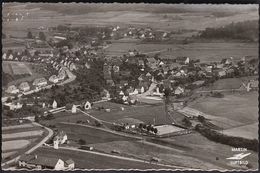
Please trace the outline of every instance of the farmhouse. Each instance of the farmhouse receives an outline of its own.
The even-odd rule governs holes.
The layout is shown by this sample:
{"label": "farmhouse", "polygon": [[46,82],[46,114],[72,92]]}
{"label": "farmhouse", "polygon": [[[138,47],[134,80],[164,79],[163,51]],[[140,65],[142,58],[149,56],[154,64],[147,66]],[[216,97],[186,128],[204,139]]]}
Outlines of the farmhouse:
{"label": "farmhouse", "polygon": [[38,78],[34,80],[33,85],[36,86],[40,87],[43,86],[47,85],[47,80],[44,78]]}
{"label": "farmhouse", "polygon": [[53,83],[58,83],[59,82],[59,78],[55,75],[51,75],[53,76],[50,76],[49,81]]}
{"label": "farmhouse", "polygon": [[15,94],[19,93],[19,89],[14,85],[9,86],[6,91],[6,92],[11,94]]}
{"label": "farmhouse", "polygon": [[63,131],[58,132],[57,134],[53,139],[53,144],[55,149],[58,149],[58,145],[60,144],[64,144],[67,140],[68,138],[65,132]]}
{"label": "farmhouse", "polygon": [[184,93],[184,88],[183,88],[179,86],[180,87],[178,87],[175,89],[174,94],[179,95],[183,93]]}
{"label": "farmhouse", "polygon": [[63,160],[62,160],[58,158],[54,158],[42,156],[34,155],[22,155],[19,160],[18,165],[19,163],[19,167],[23,168],[34,169],[38,169],[42,170],[43,169],[47,169],[60,170],[73,169],[75,164],[74,164],[73,160],[69,159],[66,164]]}
{"label": "farmhouse", "polygon": [[24,91],[29,91],[30,90],[30,86],[29,86],[28,82],[22,82],[19,86],[19,88],[20,90],[26,92]]}
{"label": "farmhouse", "polygon": [[188,57],[177,57],[176,60],[177,63],[182,64],[189,64],[189,60],[190,61]]}

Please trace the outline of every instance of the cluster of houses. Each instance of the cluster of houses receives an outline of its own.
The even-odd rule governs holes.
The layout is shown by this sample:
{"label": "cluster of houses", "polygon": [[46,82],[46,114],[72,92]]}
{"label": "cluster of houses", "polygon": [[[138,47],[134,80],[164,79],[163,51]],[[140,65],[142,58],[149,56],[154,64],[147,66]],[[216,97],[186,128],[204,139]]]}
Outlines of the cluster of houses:
{"label": "cluster of houses", "polygon": [[[128,37],[138,39],[143,39],[160,40],[166,40],[170,38],[171,34],[170,32],[159,30],[153,30],[153,29],[149,27],[143,28],[139,28],[131,26],[130,26],[126,28],[120,28],[120,26],[115,26],[110,28],[111,30],[110,36],[111,38],[120,37]],[[105,35],[102,37],[105,38]]]}
{"label": "cluster of houses", "polygon": [[61,68],[58,73],[58,75],[54,75],[50,76],[48,80],[47,79],[43,77],[34,79],[34,80],[30,85],[29,82],[25,81],[21,83],[17,86],[16,85],[12,85],[8,86],[8,87],[5,92],[9,94],[16,94],[21,93],[25,94],[30,93],[30,90],[37,90],[44,87],[48,85],[48,83],[51,84],[56,84],[61,81],[63,81],[66,77],[67,75],[65,70]]}
{"label": "cluster of houses", "polygon": [[[164,59],[145,56],[140,56],[138,53],[132,56],[130,55],[122,57],[110,57],[104,64],[103,70],[104,78],[107,84],[116,87],[118,95],[125,103],[129,99],[128,95],[143,93],[148,90],[151,83],[157,83],[157,87],[153,93],[156,95],[162,95],[163,90],[167,88],[171,89],[172,93],[176,95],[182,95],[194,88],[202,86],[209,80],[213,78],[228,78],[236,76],[257,75],[258,73],[258,63],[249,63],[253,58],[243,58],[239,61],[234,61],[232,57],[223,59],[219,62],[205,63],[200,63],[197,59],[197,61],[192,60],[188,57],[178,57],[174,59]],[[138,81],[136,85],[132,85],[128,78],[132,75],[133,71],[130,69],[125,70],[124,66],[126,63],[134,65],[138,67],[139,76],[134,80]],[[119,76],[120,81],[116,81],[115,76]]]}

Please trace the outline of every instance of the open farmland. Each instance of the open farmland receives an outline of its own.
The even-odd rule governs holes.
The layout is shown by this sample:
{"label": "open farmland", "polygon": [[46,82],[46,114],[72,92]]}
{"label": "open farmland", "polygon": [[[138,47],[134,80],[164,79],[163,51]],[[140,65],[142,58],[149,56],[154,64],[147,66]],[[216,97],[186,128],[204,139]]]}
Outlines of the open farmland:
{"label": "open farmland", "polygon": [[120,42],[118,43],[114,42],[104,51],[109,55],[122,55],[128,52],[128,50],[132,50],[136,49],[142,53],[149,54],[153,54],[160,53],[162,58],[175,58],[181,56],[186,56],[192,59],[200,59],[201,62],[206,62],[221,61],[221,59],[226,58],[233,57],[234,60],[240,60],[242,57],[250,55],[251,56],[258,57],[258,45],[249,43],[225,43],[221,42],[217,43],[211,42],[213,43],[192,43],[183,45],[181,44],[153,44],[149,43],[137,44],[132,42],[130,43],[124,43]]}
{"label": "open farmland", "polygon": [[[94,3],[91,11],[88,9],[81,9],[83,4],[72,4],[74,10],[70,11],[67,7],[66,13],[61,14],[56,8],[63,8],[61,7],[56,7],[52,8],[46,7],[42,8],[34,7],[26,8],[26,5],[15,9],[3,8],[3,13],[6,14],[9,10],[14,10],[22,12],[27,11],[31,14],[25,17],[22,21],[15,21],[3,22],[3,31],[13,35],[18,33],[15,28],[18,28],[26,33],[19,33],[20,36],[25,36],[28,28],[38,28],[43,25],[47,27],[54,26],[61,24],[71,23],[72,26],[85,25],[91,25],[108,26],[118,24],[121,26],[126,26],[130,25],[135,26],[146,26],[148,25],[154,28],[170,31],[182,29],[185,30],[195,30],[197,31],[205,29],[207,27],[219,27],[234,22],[249,20],[258,19],[257,8],[251,9],[250,8],[242,10],[238,7],[234,7],[224,11],[224,12],[231,11],[231,14],[220,16],[213,13],[214,11],[223,10],[214,5],[210,9],[197,6],[188,6],[182,7],[184,11],[168,10],[164,12],[157,13],[153,13],[148,10],[147,7],[143,7],[145,10],[136,11],[136,4],[128,4],[129,8],[119,10],[115,9],[115,10],[107,8],[109,10],[98,11],[99,7],[97,8]],[[165,4],[168,8],[170,6]]]}
{"label": "open farmland", "polygon": [[[207,167],[208,163],[217,166],[221,167],[223,171],[223,169],[229,169],[231,168],[229,164],[226,159],[227,158],[239,153],[239,152],[235,153],[230,149],[233,147],[226,145],[222,144],[211,141],[201,135],[197,133],[194,133],[186,135],[178,136],[156,140],[152,140],[155,142],[162,145],[176,148],[177,149],[182,150],[184,151],[183,155],[190,156],[197,159],[204,161],[204,163],[199,166],[203,167]],[[258,167],[258,156],[257,152],[250,151],[252,154],[246,158],[252,167],[252,169],[257,169]],[[240,168],[242,167],[238,168],[233,167],[233,169],[242,169]],[[212,169],[212,167],[208,167],[207,169]],[[184,158],[183,162],[187,162]]]}
{"label": "open farmland", "polygon": [[57,158],[58,157],[64,160],[71,159],[75,160],[75,167],[79,169],[166,169],[170,167],[165,167],[157,165],[127,160],[125,160],[113,157],[103,156],[86,152],[78,151],[74,151],[62,149],[56,150],[52,148],[45,148],[41,147],[43,148],[39,148],[32,154],[35,154],[49,157],[53,158]]}
{"label": "open farmland", "polygon": [[79,141],[77,140],[82,139],[86,141],[86,144],[92,144],[105,142],[118,141],[125,141],[129,140],[131,141],[136,139],[134,139],[129,137],[125,137],[120,135],[114,134],[110,132],[104,131],[104,130],[86,126],[83,126],[75,124],[64,124],[61,123],[57,124],[58,129],[62,130],[68,135],[68,139],[70,140],[74,140]]}
{"label": "open farmland", "polygon": [[[92,115],[99,119],[111,122],[115,122],[119,119],[126,118],[132,118],[137,119],[144,122],[148,124],[149,123],[153,124],[155,120],[155,124],[165,124],[167,121],[165,113],[165,108],[163,104],[153,105],[141,105],[127,106],[127,107],[120,104],[118,104],[112,103],[114,105],[118,105],[118,108],[112,108],[110,112],[101,111],[95,110],[91,110],[90,113]],[[103,102],[105,103],[99,103],[98,106],[102,106],[105,108],[110,108],[111,103],[108,102]],[[120,107],[125,107],[124,111],[121,110]],[[96,104],[94,104],[95,108]]]}
{"label": "open farmland", "polygon": [[10,141],[2,142],[2,151],[4,152],[10,150],[17,150],[23,148],[24,148],[30,144],[30,141],[28,140],[14,140]]}
{"label": "open farmland", "polygon": [[[231,135],[245,137],[249,138],[253,138],[258,136],[258,124],[256,123],[258,120],[258,92],[254,91],[247,93],[225,94],[224,98],[220,98],[208,97],[202,99],[191,105],[191,107],[200,111],[204,113],[209,114],[217,118],[224,118],[231,121],[218,122],[219,127],[224,126],[223,128],[227,130],[226,133]],[[249,136],[244,135],[248,134]],[[231,129],[236,128],[233,130]]]}
{"label": "open farmland", "polygon": [[237,78],[232,78],[220,79],[214,82],[213,85],[208,86],[199,88],[198,90],[206,91],[213,90],[224,90],[235,89],[239,89],[242,85],[243,87],[243,83],[245,83],[249,80],[254,80],[258,79],[258,76],[249,76],[245,77]]}
{"label": "open farmland", "polygon": [[3,161],[6,161],[11,159],[19,155],[24,153],[31,148],[37,144],[42,140],[42,138],[46,136],[46,130],[42,129],[42,128],[32,124],[33,123],[29,123],[25,124],[17,125],[12,126],[2,127],[2,155]]}

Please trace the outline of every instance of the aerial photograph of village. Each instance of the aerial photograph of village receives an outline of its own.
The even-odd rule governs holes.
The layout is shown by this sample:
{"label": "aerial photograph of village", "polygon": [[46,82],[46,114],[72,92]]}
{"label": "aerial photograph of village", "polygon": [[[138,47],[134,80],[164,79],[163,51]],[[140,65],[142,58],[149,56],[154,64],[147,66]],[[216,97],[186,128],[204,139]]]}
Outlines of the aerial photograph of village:
{"label": "aerial photograph of village", "polygon": [[170,4],[120,3],[14,3],[2,3],[2,154],[1,166],[3,170],[116,170],[120,169],[149,170],[258,170],[258,113],[259,15],[257,4],[236,5],[226,4]]}

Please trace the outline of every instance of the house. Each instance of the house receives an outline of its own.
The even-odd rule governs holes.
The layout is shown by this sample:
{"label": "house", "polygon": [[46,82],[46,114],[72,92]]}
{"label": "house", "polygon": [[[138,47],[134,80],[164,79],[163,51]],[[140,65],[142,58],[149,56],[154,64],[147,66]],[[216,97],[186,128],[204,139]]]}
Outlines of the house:
{"label": "house", "polygon": [[184,93],[184,88],[180,87],[179,85],[174,91],[175,96],[176,95],[179,95],[183,93]]}
{"label": "house", "polygon": [[250,82],[250,86],[252,90],[258,90],[259,88],[258,84],[259,86],[259,81],[257,80],[251,80]]}
{"label": "house", "polygon": [[225,58],[221,60],[221,64],[228,65],[232,64],[232,60],[231,62],[232,58],[231,59]]}
{"label": "house", "polygon": [[65,161],[65,168],[66,166],[69,170],[73,170],[75,167],[75,162],[71,159],[69,159]]}
{"label": "house", "polygon": [[73,114],[77,112],[77,106],[73,104],[71,111],[72,114],[73,112]]}
{"label": "house", "polygon": [[118,124],[123,125],[126,129],[133,128],[139,127],[137,126],[140,124],[144,124],[144,122],[137,119],[131,118],[122,118],[124,119],[120,119],[115,122]]}
{"label": "house", "polygon": [[29,86],[28,82],[23,82],[19,85],[19,89],[24,92],[29,91],[30,90],[30,86]]}
{"label": "house", "polygon": [[9,86],[6,91],[6,92],[11,94],[15,94],[19,93],[19,89],[14,85]]}
{"label": "house", "polygon": [[[34,155],[22,155],[19,159],[18,163],[20,168],[34,169],[38,169],[40,170],[45,169],[62,170],[68,169],[63,160],[62,160],[58,158],[42,156]],[[68,168],[70,168],[74,165],[70,165],[70,167]],[[71,161],[68,162],[71,163]]]}
{"label": "house", "polygon": [[157,61],[155,58],[147,58],[146,61],[146,65],[151,68],[154,69],[158,68],[157,67],[158,62]]}
{"label": "house", "polygon": [[145,65],[143,60],[138,60],[138,65],[140,66],[144,66]]}
{"label": "house", "polygon": [[222,69],[215,69],[214,68],[213,73],[219,77],[223,77],[226,76],[226,71]]}
{"label": "house", "polygon": [[65,132],[64,131],[60,131],[60,133],[59,131],[53,139],[53,145],[55,149],[58,149],[58,145],[60,144],[64,144],[68,139],[68,138]]}
{"label": "house", "polygon": [[59,82],[59,78],[55,75],[51,75],[53,76],[50,76],[49,81],[53,83],[58,83]]}
{"label": "house", "polygon": [[52,106],[53,109],[57,108],[57,103],[54,99]]}
{"label": "house", "polygon": [[92,107],[90,102],[89,101],[85,101],[87,102],[84,104],[84,109],[87,110],[91,109],[91,107]]}
{"label": "house", "polygon": [[76,70],[77,69],[75,64],[73,63],[71,63],[69,67],[70,71]]}
{"label": "house", "polygon": [[203,80],[199,80],[192,83],[194,85],[200,86],[204,84],[206,82]]}
{"label": "house", "polygon": [[190,60],[189,57],[177,57],[176,59],[176,63],[183,64],[189,64]]}
{"label": "house", "polygon": [[39,87],[47,85],[47,80],[44,78],[38,78],[34,80],[33,85]]}

